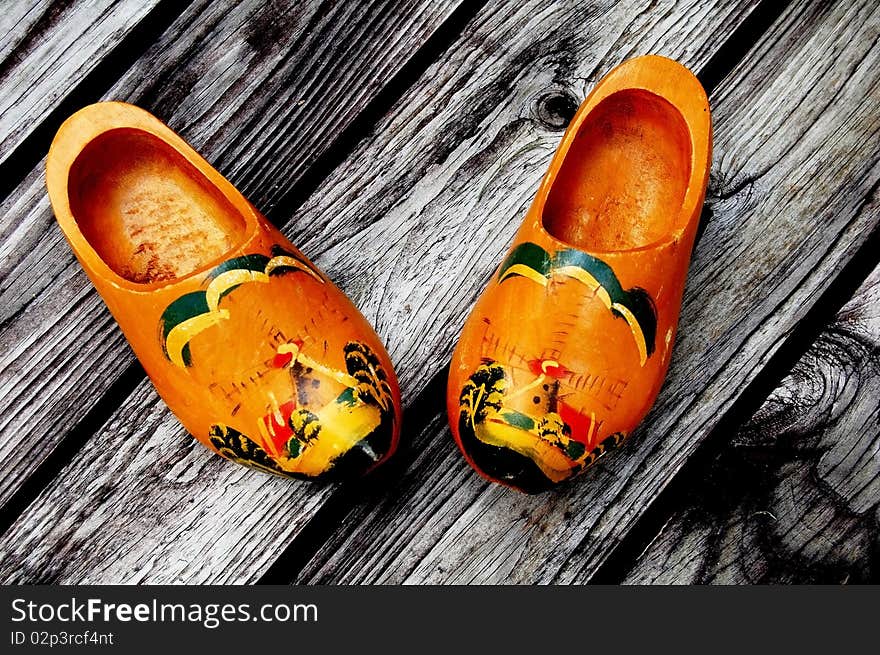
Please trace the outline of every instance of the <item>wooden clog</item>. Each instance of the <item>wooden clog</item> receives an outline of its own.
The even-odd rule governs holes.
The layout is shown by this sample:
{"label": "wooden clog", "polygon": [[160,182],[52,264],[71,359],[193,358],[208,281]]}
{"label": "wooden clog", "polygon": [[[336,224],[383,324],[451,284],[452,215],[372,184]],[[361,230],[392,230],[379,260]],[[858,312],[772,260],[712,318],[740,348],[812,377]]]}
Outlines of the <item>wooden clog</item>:
{"label": "wooden clog", "polygon": [[47,186],[58,223],[85,271],[105,301],[162,398],[196,439],[229,459],[274,474],[305,478],[336,477],[364,473],[389,456],[397,445],[400,422],[399,391],[390,360],[375,332],[350,301],[225,179],[176,134],[148,112],[124,103],[106,102],[85,107],[60,127],[47,158]]}
{"label": "wooden clog", "polygon": [[446,405],[454,437],[470,464],[486,478],[529,492],[543,491],[585,469],[634,429],[653,404],[668,368],[689,260],[703,204],[711,158],[711,124],[707,96],[697,79],[682,65],[656,55],[626,61],[603,78],[574,116],[511,247],[467,321],[451,363]]}

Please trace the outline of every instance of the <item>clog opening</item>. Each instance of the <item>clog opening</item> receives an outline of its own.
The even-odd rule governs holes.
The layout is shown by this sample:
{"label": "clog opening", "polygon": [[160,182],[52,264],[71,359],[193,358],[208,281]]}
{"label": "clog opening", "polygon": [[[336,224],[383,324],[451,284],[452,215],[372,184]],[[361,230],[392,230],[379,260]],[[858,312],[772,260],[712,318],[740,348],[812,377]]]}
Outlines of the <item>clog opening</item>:
{"label": "clog opening", "polygon": [[691,174],[692,151],[687,125],[679,110],[662,98],[645,90],[630,89],[616,92],[603,100],[586,116],[565,157],[546,201],[543,216],[544,227],[554,237],[578,248],[596,251],[617,251],[641,248],[663,240],[679,229],[686,218],[681,211]]}
{"label": "clog opening", "polygon": [[95,251],[116,274],[132,282],[146,284],[178,279],[206,266],[234,248],[243,239],[246,228],[245,220],[229,201],[204,175],[173,148],[151,134],[134,128],[119,128],[103,133],[85,146],[69,169],[68,192],[71,210],[80,230]]}

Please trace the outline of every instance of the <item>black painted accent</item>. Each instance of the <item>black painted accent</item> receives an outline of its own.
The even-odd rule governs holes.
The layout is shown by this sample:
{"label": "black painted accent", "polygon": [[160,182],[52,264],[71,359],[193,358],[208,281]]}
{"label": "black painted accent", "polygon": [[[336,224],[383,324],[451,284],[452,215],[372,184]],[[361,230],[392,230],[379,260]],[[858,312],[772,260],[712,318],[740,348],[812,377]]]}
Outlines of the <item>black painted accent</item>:
{"label": "black painted accent", "polygon": [[464,449],[482,473],[530,494],[537,494],[548,490],[555,486],[544,474],[534,461],[508,448],[489,445],[479,440],[470,428],[467,418],[462,414],[459,423],[459,435]]}
{"label": "black painted accent", "polygon": [[432,418],[445,411],[445,397],[448,369],[443,369],[436,374],[421,392],[404,409],[400,442],[394,455],[367,476],[358,480],[352,480],[334,489],[315,514],[258,580],[257,584],[290,584],[327,540],[328,536],[337,530],[353,507],[359,504],[379,503],[403,478],[406,469],[420,453],[412,445],[419,432],[424,429]]}

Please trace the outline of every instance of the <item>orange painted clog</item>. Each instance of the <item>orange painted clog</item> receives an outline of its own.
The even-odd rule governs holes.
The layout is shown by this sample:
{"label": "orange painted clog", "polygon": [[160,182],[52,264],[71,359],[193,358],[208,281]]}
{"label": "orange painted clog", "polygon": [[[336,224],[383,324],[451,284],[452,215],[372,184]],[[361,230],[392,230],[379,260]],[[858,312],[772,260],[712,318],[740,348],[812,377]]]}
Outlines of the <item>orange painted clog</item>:
{"label": "orange painted clog", "polygon": [[634,429],[653,405],[668,367],[689,261],[704,199],[711,157],[711,123],[707,97],[696,77],[680,64],[663,57],[649,56],[632,59],[613,70],[597,86],[574,116],[512,245],[466,323],[451,364],[446,404],[453,434],[469,463],[485,477],[527,492],[540,492],[582,471]]}
{"label": "orange painted clog", "polygon": [[47,187],[58,223],[85,271],[105,301],[162,398],[196,439],[233,461],[275,474],[312,479],[360,474],[375,467],[395,450],[400,428],[399,388],[388,356],[376,334],[352,303],[227,181],[175,133],[148,112],[124,103],[106,102],[85,107],[60,127],[47,158]]}

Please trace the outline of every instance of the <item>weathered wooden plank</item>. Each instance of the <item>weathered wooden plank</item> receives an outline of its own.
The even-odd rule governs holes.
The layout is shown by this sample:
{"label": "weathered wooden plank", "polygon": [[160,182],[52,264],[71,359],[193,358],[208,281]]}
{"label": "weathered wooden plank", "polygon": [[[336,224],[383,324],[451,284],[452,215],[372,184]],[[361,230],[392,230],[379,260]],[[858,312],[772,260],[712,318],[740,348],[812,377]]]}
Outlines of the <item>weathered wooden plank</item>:
{"label": "weathered wooden plank", "polygon": [[[303,176],[306,167],[325,151],[450,15],[461,0],[438,2],[377,0],[367,3],[270,3],[248,0],[231,9],[223,4],[202,0],[193,4],[108,93],[106,97],[131,101],[153,111],[190,140],[262,209],[271,209]],[[40,163],[0,206],[0,443],[0,504],[5,502],[134,359],[117,328],[72,255],[52,218]]]}
{"label": "weathered wooden plank", "polygon": [[[466,471],[441,417],[418,438],[414,447],[421,454],[380,504],[355,506],[298,577],[298,582],[585,582],[659,493],[780,344],[880,220],[875,204],[866,204],[880,178],[877,143],[880,120],[877,101],[880,88],[880,10],[870,2],[826,4],[795,2],[713,95],[716,149],[709,204],[713,214],[695,251],[671,371],[654,411],[628,444],[562,491],[531,498],[487,484]],[[694,531],[683,548],[698,547],[703,533]],[[455,479],[457,487],[440,495],[444,480]],[[494,199],[499,192],[487,183],[483,195]],[[436,321],[450,320],[450,312],[442,312]],[[438,274],[455,278],[455,274],[442,269]]]}
{"label": "weathered wooden plank", "polygon": [[107,1],[83,0],[59,3],[49,0],[34,2],[22,1],[4,5],[0,21],[0,163],[4,162],[15,149],[59,104],[158,4],[160,0],[119,0]]}
{"label": "weathered wooden plank", "polygon": [[[609,66],[634,51],[659,50],[699,67],[753,8],[754,2],[621,3],[605,6],[534,2],[493,4],[484,7],[455,44],[404,95],[376,130],[324,184],[286,228],[360,303],[388,337],[406,393],[411,398],[442,368],[479,280],[484,279],[515,229],[515,219],[529,199],[559,139],[566,118],[546,109],[574,104]],[[141,581],[240,582],[257,580],[272,555],[277,555],[335,488],[288,484],[241,472],[192,446],[171,417],[145,408],[143,394],[126,401],[113,418],[7,532],[0,544],[0,578],[8,580],[130,581],[132,565],[148,559],[164,563],[136,577]],[[95,467],[90,461],[99,453],[122,447],[121,441],[137,444],[134,456]],[[203,561],[202,545],[222,540],[226,548]],[[442,276],[423,289],[426,268],[432,267]],[[139,454],[164,452],[160,460]],[[164,537],[187,533],[187,541]],[[90,515],[99,517],[86,523],[76,518]],[[126,420],[135,413],[151,420]]]}
{"label": "weathered wooden plank", "polygon": [[[698,482],[624,578],[629,583],[828,583],[877,581],[876,553],[880,499],[880,403],[880,269],[879,265],[770,396],[711,464],[703,481]],[[874,195],[872,212],[880,213],[880,200]]]}

